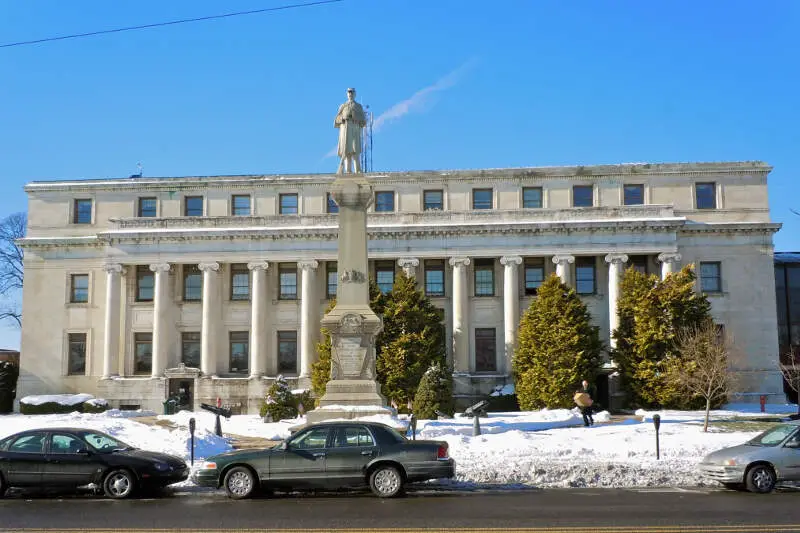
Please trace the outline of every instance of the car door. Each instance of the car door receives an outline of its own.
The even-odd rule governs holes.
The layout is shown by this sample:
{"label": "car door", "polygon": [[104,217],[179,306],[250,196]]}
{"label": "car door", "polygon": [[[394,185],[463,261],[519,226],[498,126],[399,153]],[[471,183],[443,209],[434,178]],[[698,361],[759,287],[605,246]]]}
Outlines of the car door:
{"label": "car door", "polygon": [[290,439],[282,449],[275,450],[270,458],[270,479],[284,485],[301,487],[302,486],[317,486],[324,485],[325,479],[325,465],[329,427],[319,427],[309,429]]}
{"label": "car door", "polygon": [[336,433],[327,452],[326,459],[326,476],[330,485],[345,486],[363,484],[365,467],[379,452],[374,438],[367,427],[358,425],[336,427]]}
{"label": "car door", "polygon": [[9,444],[6,454],[8,461],[8,477],[7,481],[10,486],[35,486],[41,484],[41,473],[45,464],[45,450],[46,432],[34,432],[21,435]]}
{"label": "car door", "polygon": [[104,467],[99,455],[90,453],[89,446],[77,435],[65,432],[52,432],[49,437],[46,455],[46,462],[42,472],[42,481],[45,485],[60,486],[79,486],[91,484],[96,473]]}
{"label": "car door", "polygon": [[775,462],[779,470],[781,479],[785,480],[794,481],[800,480],[800,430],[795,430],[795,432],[785,441],[783,445],[778,451],[780,455],[780,460]]}

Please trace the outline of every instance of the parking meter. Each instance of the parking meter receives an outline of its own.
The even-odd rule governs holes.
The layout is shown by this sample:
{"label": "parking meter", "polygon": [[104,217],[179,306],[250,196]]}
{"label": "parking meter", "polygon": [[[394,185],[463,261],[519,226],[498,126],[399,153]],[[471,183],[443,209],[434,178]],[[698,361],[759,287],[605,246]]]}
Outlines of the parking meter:
{"label": "parking meter", "polygon": [[657,460],[660,459],[659,440],[659,430],[660,426],[661,418],[659,414],[653,414],[653,423],[655,428],[656,434],[656,446]]}
{"label": "parking meter", "polygon": [[412,440],[416,440],[416,434],[417,420],[416,416],[412,413],[410,417],[410,424],[412,431]]}
{"label": "parking meter", "polygon": [[191,465],[193,465],[194,459],[194,439],[196,424],[195,418],[191,417],[189,420],[190,444],[190,449]]}

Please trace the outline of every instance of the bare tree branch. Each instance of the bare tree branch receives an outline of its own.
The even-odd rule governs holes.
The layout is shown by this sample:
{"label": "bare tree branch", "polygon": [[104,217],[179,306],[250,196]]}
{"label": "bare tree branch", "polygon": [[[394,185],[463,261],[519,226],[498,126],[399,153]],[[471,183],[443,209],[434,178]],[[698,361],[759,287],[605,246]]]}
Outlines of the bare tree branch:
{"label": "bare tree branch", "polygon": [[[25,213],[16,213],[7,217],[0,222],[0,296],[7,296],[11,293],[22,289],[24,277],[23,267],[24,263],[24,252],[17,241],[25,236],[27,218]],[[0,309],[0,321],[9,320],[21,326],[21,310],[16,306],[11,306]]]}
{"label": "bare tree branch", "polygon": [[[790,351],[784,359],[784,362],[779,362],[779,368],[785,380],[791,389],[799,394],[800,394],[800,362],[795,354]],[[800,399],[798,402],[798,414],[800,414]]]}
{"label": "bare tree branch", "polygon": [[669,378],[689,395],[706,399],[704,432],[708,430],[709,415],[712,404],[725,398],[735,387],[735,377],[729,370],[734,346],[731,339],[720,333],[719,329],[713,322],[709,321],[698,326],[678,332],[676,339],[676,344],[680,357],[675,357],[669,367]]}

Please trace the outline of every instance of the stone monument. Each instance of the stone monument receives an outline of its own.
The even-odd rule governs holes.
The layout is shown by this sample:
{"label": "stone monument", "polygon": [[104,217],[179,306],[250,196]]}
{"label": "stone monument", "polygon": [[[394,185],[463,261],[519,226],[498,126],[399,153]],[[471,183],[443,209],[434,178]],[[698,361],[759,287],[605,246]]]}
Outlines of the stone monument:
{"label": "stone monument", "polygon": [[373,199],[373,189],[361,171],[359,161],[361,150],[361,135],[365,122],[363,108],[354,99],[356,90],[348,89],[348,101],[340,106],[334,122],[339,131],[338,153],[341,158],[337,178],[332,185],[331,194],[339,208],[337,305],[321,320],[322,326],[330,332],[332,348],[331,375],[319,407],[307,413],[307,421],[311,423],[334,418],[353,418],[375,414],[391,414],[376,379],[375,362],[375,338],[382,328],[382,320],[370,309],[369,302],[366,212]]}

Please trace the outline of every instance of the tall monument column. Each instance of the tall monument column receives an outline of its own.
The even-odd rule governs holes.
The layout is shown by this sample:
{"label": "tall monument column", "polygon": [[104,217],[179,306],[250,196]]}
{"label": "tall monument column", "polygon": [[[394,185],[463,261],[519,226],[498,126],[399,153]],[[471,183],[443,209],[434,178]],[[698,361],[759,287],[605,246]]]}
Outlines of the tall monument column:
{"label": "tall monument column", "polygon": [[552,257],[552,261],[556,266],[556,274],[566,286],[571,286],[571,278],[570,265],[575,262],[575,257],[571,255],[557,255]]}
{"label": "tall monument column", "polygon": [[522,262],[522,257],[518,256],[505,256],[500,259],[501,264],[505,267],[504,276],[504,327],[505,337],[504,341],[505,351],[504,368],[500,371],[511,374],[513,353],[516,345],[517,337],[517,332],[519,325],[519,266]]}
{"label": "tall monument column", "polygon": [[609,344],[611,348],[616,348],[616,341],[613,336],[613,332],[619,327],[619,316],[617,310],[617,304],[619,295],[620,283],[624,265],[628,260],[628,256],[624,254],[609,254],[605,256],[605,260],[609,265],[608,297],[609,309]]}
{"label": "tall monument column", "polygon": [[453,293],[452,297],[453,313],[453,357],[454,373],[470,373],[469,343],[469,322],[468,317],[469,303],[467,279],[467,268],[470,263],[470,259],[466,257],[453,257],[449,259],[449,263],[453,268]]}
{"label": "tall monument column", "polygon": [[265,261],[248,263],[248,267],[252,273],[251,316],[250,355],[250,378],[258,378],[266,373],[267,342],[266,311],[267,302],[266,281],[266,274],[269,264]]}
{"label": "tall monument column", "polygon": [[302,270],[301,289],[301,321],[300,328],[301,332],[300,347],[300,369],[299,378],[307,380],[311,374],[311,367],[314,361],[315,348],[313,327],[314,323],[314,315],[319,312],[318,303],[314,301],[314,289],[318,264],[316,260],[298,261],[298,268]]}
{"label": "tall monument column", "polygon": [[662,280],[666,278],[668,275],[673,273],[678,265],[682,259],[682,257],[680,253],[665,252],[658,255],[657,260],[662,263],[661,272]]}
{"label": "tall monument column", "polygon": [[170,267],[169,263],[150,264],[150,270],[154,272],[154,301],[152,347],[151,376],[155,378],[162,377],[167,365],[168,349],[168,342],[167,335],[169,334],[167,321],[170,303],[168,283]]}
{"label": "tall monument column", "polygon": [[106,292],[105,327],[103,371],[103,378],[107,379],[118,372],[114,370],[118,365],[117,357],[119,353],[121,298],[121,277],[125,269],[119,264],[107,264],[103,267],[107,274]]}
{"label": "tall monument column", "polygon": [[211,376],[217,373],[217,365],[215,344],[217,339],[216,334],[216,318],[219,312],[219,306],[217,300],[218,291],[217,286],[219,263],[215,262],[204,262],[197,266],[202,272],[203,279],[202,296],[201,341],[201,370],[204,376]]}

